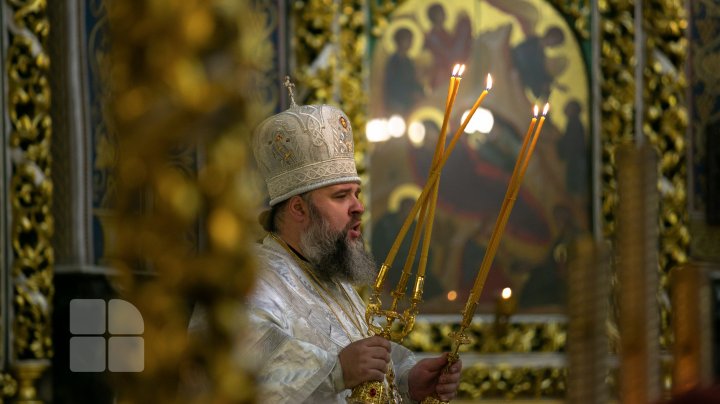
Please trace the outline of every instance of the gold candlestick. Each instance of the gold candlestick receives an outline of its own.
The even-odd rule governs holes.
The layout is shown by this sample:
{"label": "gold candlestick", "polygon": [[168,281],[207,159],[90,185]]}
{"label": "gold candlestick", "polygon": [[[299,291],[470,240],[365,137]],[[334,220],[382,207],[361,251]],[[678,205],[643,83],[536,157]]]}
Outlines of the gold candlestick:
{"label": "gold candlestick", "polygon": [[486,89],[481,93],[463,122],[455,133],[443,154],[437,169],[430,176],[420,195],[416,201],[397,235],[385,260],[381,267],[374,286],[375,291],[379,293],[386,279],[388,271],[392,265],[402,242],[404,239],[422,204],[424,204],[442,169],[446,163],[455,147],[459,138],[469,123],[475,112],[480,106],[492,87],[492,78],[488,73]]}
{"label": "gold candlestick", "polygon": [[[380,293],[387,276],[387,272],[392,265],[402,242],[419,211],[426,203],[427,198],[439,176],[440,171],[449,157],[449,153],[439,154],[440,149],[439,144],[444,144],[444,139],[441,143],[439,138],[434,153],[429,177],[422,191],[405,220],[392,245],[384,262],[381,267],[374,286],[375,292]],[[457,91],[459,84],[455,76],[464,72],[464,65],[455,65],[449,86],[443,123],[443,127],[446,128],[450,110],[455,98],[452,93]],[[441,154],[443,157],[437,165],[436,162]],[[444,136],[441,131],[440,137]]]}
{"label": "gold candlestick", "polygon": [[[392,305],[393,309],[397,308],[398,300],[404,295],[411,270],[417,250],[421,234],[423,234],[423,245],[419,263],[418,278],[415,289],[418,290],[417,284],[424,275],[425,264],[427,260],[427,255],[432,229],[432,224],[434,216],[434,205],[433,200],[437,200],[437,190],[439,186],[439,163],[444,152],[448,125],[450,115],[459,87],[461,78],[460,76],[464,70],[464,65],[455,65],[450,83],[442,127],[434,152],[429,177],[434,177],[437,172],[437,178],[429,189],[430,198],[423,201],[417,223],[411,243],[409,253],[406,259],[401,278],[393,295],[394,297]],[[416,293],[412,297],[417,298]],[[424,235],[421,231],[425,229]],[[421,293],[423,289],[419,289]]]}
{"label": "gold candlestick", "polygon": [[[374,291],[366,310],[366,321],[370,330],[375,334],[399,343],[413,328],[418,304],[421,300],[424,278],[423,274],[419,273],[414,286],[412,304],[401,314],[397,312],[399,301],[404,295],[422,230],[425,229],[422,254],[420,260],[423,273],[427,259],[427,247],[431,234],[434,211],[433,204],[428,202],[436,199],[439,182],[439,174],[446,159],[443,161],[449,117],[460,85],[460,76],[464,70],[464,65],[456,65],[451,76],[442,128],[436,146],[432,161],[428,182],[402,226],[385,261],[382,265],[374,285]],[[417,214],[419,209],[420,215],[413,237],[409,255],[406,260],[401,279],[393,293],[393,300],[389,310],[382,310],[380,296],[385,279],[402,242]],[[386,377],[387,385],[383,382],[365,382],[353,389],[348,401],[364,403],[384,403],[394,399],[397,394],[394,384],[394,375],[390,366]],[[383,326],[375,325],[374,317],[384,317],[385,321]],[[395,321],[401,321],[401,329],[393,334],[393,325]],[[425,222],[430,223],[429,229]]]}
{"label": "gold candlestick", "polygon": [[[453,352],[449,355],[446,370],[459,359],[458,353],[460,346],[471,342],[465,332],[470,324],[475,313],[481,292],[493,261],[508,219],[517,196],[518,190],[524,176],[549,109],[549,104],[546,104],[543,114],[538,123],[531,140],[529,138],[533,131],[534,120],[537,115],[537,108],[535,108],[535,115],[526,134],[515,164],[501,209],[496,221],[488,246],[469,297],[463,311],[460,329],[450,334],[453,341]],[[425,404],[443,403],[435,397],[428,397],[421,402]]]}
{"label": "gold candlestick", "polygon": [[[492,233],[488,247],[469,297],[466,307],[466,312],[463,317],[463,322],[465,326],[469,325],[471,319],[474,314],[475,305],[476,305],[493,261],[508,219],[517,197],[520,185],[524,176],[546,117],[547,112],[550,104],[546,104],[543,114],[538,123],[531,140],[528,145],[527,134],[515,165],[501,210]],[[529,129],[528,134],[532,133]]]}

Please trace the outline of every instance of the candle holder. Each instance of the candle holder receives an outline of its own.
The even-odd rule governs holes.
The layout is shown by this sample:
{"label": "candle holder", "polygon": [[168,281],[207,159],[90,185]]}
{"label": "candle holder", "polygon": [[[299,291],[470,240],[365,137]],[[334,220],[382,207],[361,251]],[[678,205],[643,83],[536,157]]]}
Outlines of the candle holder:
{"label": "candle holder", "polygon": [[[441,171],[460,137],[491,88],[492,80],[489,74],[487,85],[451,139],[446,149],[446,137],[450,115],[465,66],[456,64],[450,79],[443,122],[435,149],[427,182],[411,211],[406,218],[384,262],[380,267],[366,311],[365,317],[369,330],[373,333],[394,342],[399,343],[412,331],[422,298],[425,274],[438,194]],[[399,395],[394,383],[394,375],[390,365],[385,382],[364,383],[353,389],[349,401],[355,403],[375,403],[398,402]],[[381,297],[385,280],[409,228],[417,217],[417,224],[413,233],[411,245],[398,284],[392,292],[392,301],[387,309],[383,307]],[[400,310],[400,302],[406,298],[406,291],[421,238],[422,243],[416,276],[412,294],[404,310]]]}
{"label": "candle holder", "polygon": [[[500,211],[496,220],[488,245],[473,286],[463,311],[463,317],[459,330],[450,334],[453,341],[453,351],[448,357],[448,363],[445,368],[445,373],[459,358],[458,353],[460,346],[469,343],[469,339],[465,332],[472,320],[485,282],[499,245],[503,233],[518,194],[520,185],[523,179],[547,114],[550,104],[546,104],[541,118],[537,120],[539,107],[535,106],[534,113],[519,152]],[[435,397],[428,397],[421,402],[424,404],[444,403]],[[502,310],[515,310],[514,303],[508,303]]]}
{"label": "candle holder", "polygon": [[18,391],[17,398],[15,402],[19,404],[42,404],[42,400],[39,399],[36,384],[46,369],[50,367],[50,361],[46,359],[36,359],[34,360],[21,360],[14,364],[13,368],[18,380]]}

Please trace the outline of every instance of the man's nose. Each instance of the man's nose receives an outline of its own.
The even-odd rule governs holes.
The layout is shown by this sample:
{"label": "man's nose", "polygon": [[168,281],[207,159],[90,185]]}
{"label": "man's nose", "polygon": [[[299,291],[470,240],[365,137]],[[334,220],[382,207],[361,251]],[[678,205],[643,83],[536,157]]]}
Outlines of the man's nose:
{"label": "man's nose", "polygon": [[355,197],[352,205],[350,209],[350,213],[353,215],[361,215],[363,214],[365,209],[363,204],[358,197]]}

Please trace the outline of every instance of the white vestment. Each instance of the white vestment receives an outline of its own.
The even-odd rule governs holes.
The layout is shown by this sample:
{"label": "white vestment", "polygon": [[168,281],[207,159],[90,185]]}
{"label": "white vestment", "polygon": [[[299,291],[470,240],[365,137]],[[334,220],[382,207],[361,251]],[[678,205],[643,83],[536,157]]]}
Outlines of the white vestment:
{"label": "white vestment", "polygon": [[[250,342],[247,346],[253,355],[258,355],[259,365],[260,402],[275,403],[344,403],[351,390],[344,388],[338,354],[347,345],[367,336],[367,327],[364,319],[365,305],[354,289],[348,284],[337,285],[325,284],[325,291],[300,267],[295,257],[269,235],[258,245],[259,269],[255,286],[248,302],[250,322]],[[406,402],[407,399],[407,378],[409,370],[416,363],[413,354],[402,346],[392,343],[392,360],[398,388]],[[354,302],[355,310],[349,305],[348,296]],[[362,332],[356,328],[359,324],[362,328]]]}

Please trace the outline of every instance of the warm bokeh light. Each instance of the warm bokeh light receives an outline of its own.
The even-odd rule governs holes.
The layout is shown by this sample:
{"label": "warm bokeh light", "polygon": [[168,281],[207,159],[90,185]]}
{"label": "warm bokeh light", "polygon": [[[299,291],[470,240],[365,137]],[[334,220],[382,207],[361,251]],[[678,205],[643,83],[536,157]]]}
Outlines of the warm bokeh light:
{"label": "warm bokeh light", "polygon": [[[492,129],[494,125],[494,117],[491,111],[483,108],[478,108],[468,124],[465,128],[464,132],[469,134],[473,133],[478,132],[485,134],[489,133]],[[471,111],[467,110],[463,114],[461,118],[461,122],[464,122],[470,112]]]}
{"label": "warm bokeh light", "polygon": [[414,121],[409,124],[408,130],[408,137],[412,144],[417,147],[422,146],[425,138],[426,132],[425,126],[420,122]]}
{"label": "warm bokeh light", "polygon": [[512,296],[512,292],[511,288],[507,287],[502,290],[501,295],[503,299],[508,299]]}
{"label": "warm bokeh light", "polygon": [[388,124],[387,120],[383,119],[379,119],[371,119],[366,125],[366,137],[369,142],[380,142],[388,140],[390,136],[388,129]]}
{"label": "warm bokeh light", "polygon": [[392,115],[387,123],[387,130],[390,136],[398,138],[402,136],[405,132],[406,124],[404,120],[401,116],[397,115]]}
{"label": "warm bokeh light", "polygon": [[450,301],[452,301],[456,300],[457,296],[457,292],[454,290],[450,290],[447,295],[447,299]]}

